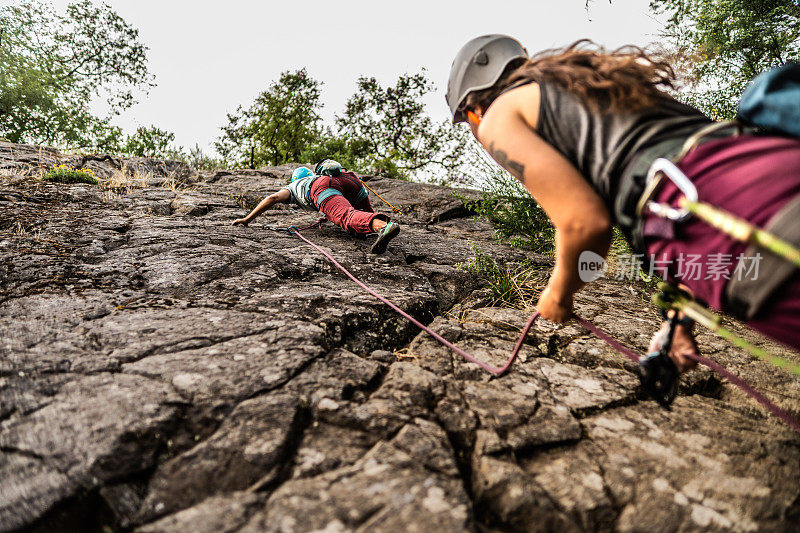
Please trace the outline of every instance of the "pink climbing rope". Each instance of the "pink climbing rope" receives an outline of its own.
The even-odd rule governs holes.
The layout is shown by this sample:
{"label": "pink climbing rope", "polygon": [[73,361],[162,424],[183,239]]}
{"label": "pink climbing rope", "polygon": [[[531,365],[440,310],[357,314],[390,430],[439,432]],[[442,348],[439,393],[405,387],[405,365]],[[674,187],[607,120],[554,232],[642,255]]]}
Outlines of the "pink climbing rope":
{"label": "pink climbing rope", "polygon": [[723,376],[755,400],[800,435],[800,422],[787,412],[779,407],[741,378],[723,367],[714,361],[700,355],[692,354],[686,354],[686,356],[710,368]]}
{"label": "pink climbing rope", "polygon": [[[303,236],[297,228],[291,227],[289,231],[297,236],[322,254],[353,281],[369,293],[384,303],[454,352],[483,369],[495,375],[501,375],[506,372],[516,358],[529,331],[535,321],[539,317],[539,312],[534,312],[524,327],[514,349],[505,364],[501,367],[494,367],[477,359],[445,339],[359,280],[327,252]],[[800,423],[790,414],[776,405],[745,381],[712,360],[699,355],[686,355],[691,358],[717,372],[750,396],[793,430],[800,435]],[[600,328],[580,316],[573,314],[574,318],[584,327],[613,348],[638,364],[640,358],[636,353],[613,338]],[[320,226],[325,219],[321,219],[316,223],[302,230]]]}
{"label": "pink climbing rope", "polygon": [[332,257],[329,253],[306,238],[295,228],[289,230],[322,254],[353,281],[369,293],[387,305],[448,348],[492,374],[500,375],[506,372],[513,362],[521,348],[524,341],[529,331],[539,314],[537,311],[532,315],[523,329],[514,349],[507,361],[502,367],[494,367],[477,359],[448,341],[426,326],[404,311],[399,307],[363,283]]}
{"label": "pink climbing rope", "polygon": [[315,223],[305,226],[301,228],[297,228],[293,226],[289,228],[289,231],[293,230],[297,232],[302,231],[309,229],[321,228],[323,223],[328,219],[324,218],[320,218]]}
{"label": "pink climbing rope", "polygon": [[632,350],[623,345],[614,339],[605,332],[587,320],[574,314],[573,317],[585,328],[616,350],[630,359],[634,362],[639,363],[640,357]]}

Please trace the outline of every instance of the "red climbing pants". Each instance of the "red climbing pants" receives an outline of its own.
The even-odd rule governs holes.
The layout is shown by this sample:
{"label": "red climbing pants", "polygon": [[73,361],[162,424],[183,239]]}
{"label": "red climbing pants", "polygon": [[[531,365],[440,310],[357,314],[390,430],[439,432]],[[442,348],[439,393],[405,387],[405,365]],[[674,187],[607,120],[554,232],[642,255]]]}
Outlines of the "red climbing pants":
{"label": "red climbing pants", "polygon": [[[700,201],[722,208],[762,228],[781,208],[800,193],[800,141],[792,138],[745,135],[702,143],[678,165],[696,186]],[[733,274],[737,256],[745,253],[747,245],[735,240],[695,217],[674,226],[673,235],[648,233],[650,222],[654,228],[661,223],[651,215],[645,222],[645,235],[649,256],[665,266],[667,277],[684,284],[712,307],[724,311],[728,308],[725,292],[727,282]],[[795,272],[794,276],[775,292],[761,310],[747,322],[753,328],[783,343],[800,350],[800,272]],[[682,195],[675,185],[666,180],[657,194],[657,201],[675,205]],[[685,262],[692,257],[697,258],[697,268],[690,276]],[[764,277],[770,272],[759,272]]]}
{"label": "red climbing pants", "polygon": [[[357,176],[351,172],[344,171],[339,176],[331,177],[323,176],[315,180],[310,190],[312,199],[328,220],[346,230],[362,234],[372,232],[371,224],[374,218],[389,219],[385,216],[374,212],[363,185]],[[322,196],[321,205],[316,201]]]}

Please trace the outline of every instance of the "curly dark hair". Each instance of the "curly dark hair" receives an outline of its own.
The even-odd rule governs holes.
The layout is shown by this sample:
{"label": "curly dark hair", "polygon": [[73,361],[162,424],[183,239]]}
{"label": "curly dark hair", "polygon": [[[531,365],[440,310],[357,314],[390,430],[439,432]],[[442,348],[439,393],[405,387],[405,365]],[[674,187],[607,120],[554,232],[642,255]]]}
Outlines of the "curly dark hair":
{"label": "curly dark hair", "polygon": [[485,109],[510,86],[527,81],[552,83],[560,86],[577,96],[591,109],[606,112],[635,111],[651,107],[665,95],[664,89],[675,88],[675,74],[669,62],[658,59],[636,46],[625,46],[609,52],[587,39],[582,39],[562,49],[552,49],[541,52],[521,64],[512,62],[493,87],[470,93],[465,100],[464,108],[471,109],[480,106]]}

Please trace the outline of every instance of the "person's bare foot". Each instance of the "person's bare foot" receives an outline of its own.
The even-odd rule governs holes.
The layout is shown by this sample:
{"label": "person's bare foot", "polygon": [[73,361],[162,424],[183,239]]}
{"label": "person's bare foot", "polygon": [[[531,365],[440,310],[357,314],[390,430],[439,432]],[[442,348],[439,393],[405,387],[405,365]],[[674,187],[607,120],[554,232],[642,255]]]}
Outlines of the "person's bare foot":
{"label": "person's bare foot", "polygon": [[[696,367],[697,362],[693,359],[684,354],[695,354],[699,355],[700,352],[694,339],[693,329],[693,325],[688,327],[680,324],[676,324],[669,355],[678,368],[681,374]],[[659,349],[660,339],[667,327],[667,322],[664,322],[660,330],[655,335],[651,341],[648,352],[656,351]]]}

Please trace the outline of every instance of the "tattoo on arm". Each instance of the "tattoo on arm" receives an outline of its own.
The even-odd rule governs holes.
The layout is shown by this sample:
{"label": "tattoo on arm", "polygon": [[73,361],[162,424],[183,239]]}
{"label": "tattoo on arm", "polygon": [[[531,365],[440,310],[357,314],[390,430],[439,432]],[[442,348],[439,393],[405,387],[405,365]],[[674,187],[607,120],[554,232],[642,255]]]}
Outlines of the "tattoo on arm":
{"label": "tattoo on arm", "polygon": [[519,162],[509,159],[509,158],[506,152],[498,148],[496,150],[494,142],[490,144],[489,151],[492,156],[499,164],[505,168],[515,177],[521,182],[524,183],[524,165]]}

